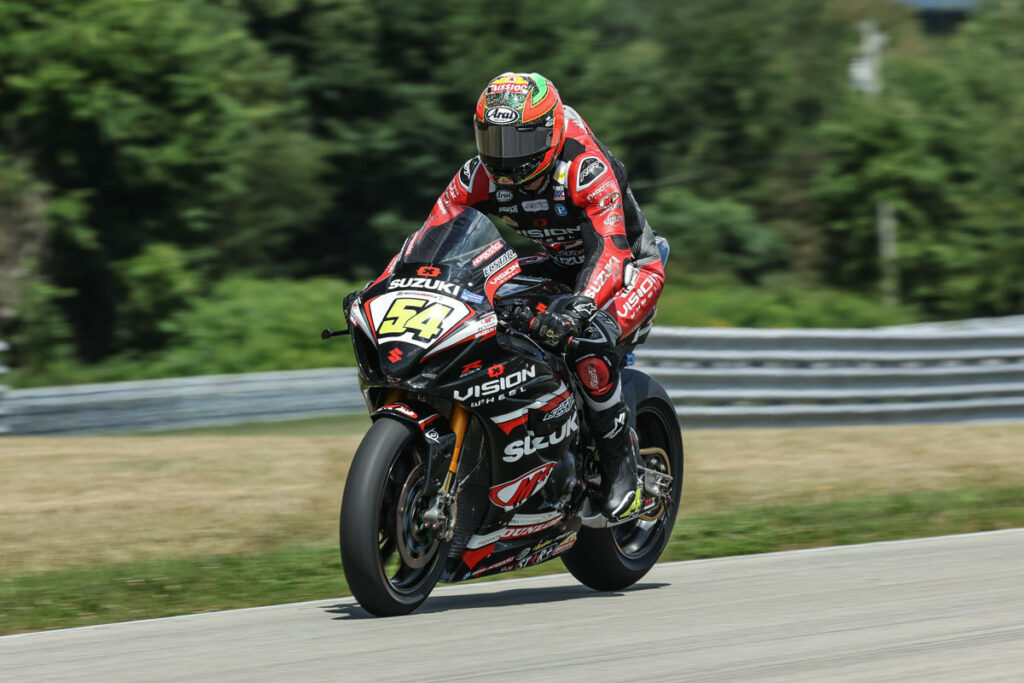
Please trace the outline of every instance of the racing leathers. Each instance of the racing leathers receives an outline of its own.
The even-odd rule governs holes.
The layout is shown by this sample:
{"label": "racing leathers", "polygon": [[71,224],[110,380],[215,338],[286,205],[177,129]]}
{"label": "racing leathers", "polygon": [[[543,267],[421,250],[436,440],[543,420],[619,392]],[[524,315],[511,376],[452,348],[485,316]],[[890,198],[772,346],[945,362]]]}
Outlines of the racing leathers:
{"label": "racing leathers", "polygon": [[[640,505],[636,479],[635,438],[628,427],[628,414],[619,383],[624,355],[648,332],[665,278],[657,240],[631,192],[623,165],[593,134],[582,118],[571,107],[565,107],[566,133],[564,146],[552,168],[532,191],[518,185],[500,186],[493,183],[476,156],[464,164],[435,204],[427,225],[444,223],[452,210],[464,205],[497,217],[542,248],[536,255],[519,259],[524,274],[542,276],[567,284],[575,290],[567,310],[579,324],[568,330],[578,340],[569,357],[585,392],[586,416],[598,446],[606,501],[604,512],[615,518]],[[543,314],[533,321],[546,323]]]}

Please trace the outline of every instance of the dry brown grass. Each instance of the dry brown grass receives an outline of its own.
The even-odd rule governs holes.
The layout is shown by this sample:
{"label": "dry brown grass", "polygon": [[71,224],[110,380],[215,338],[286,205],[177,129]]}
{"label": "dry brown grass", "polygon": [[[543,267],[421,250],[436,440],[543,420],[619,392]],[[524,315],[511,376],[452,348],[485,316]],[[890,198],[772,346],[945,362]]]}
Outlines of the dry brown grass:
{"label": "dry brown grass", "polygon": [[12,573],[74,565],[209,554],[231,554],[293,541],[320,540],[333,537],[342,486],[359,437],[257,437],[142,436],[136,437],[0,438],[0,571]]}
{"label": "dry brown grass", "polygon": [[[359,436],[199,436],[157,436],[0,439],[0,572],[8,574],[86,564],[243,552],[303,541],[334,541],[341,488]],[[682,513],[707,512],[740,506],[852,497],[866,494],[979,485],[1003,486],[1024,483],[1024,425],[991,425],[833,428],[828,429],[693,431],[686,434],[687,466]]]}
{"label": "dry brown grass", "polygon": [[826,500],[914,490],[933,490],[972,486],[1010,486],[1024,483],[1024,424],[902,426],[798,429],[692,431],[684,437],[687,453],[683,511],[706,512],[739,506]]}

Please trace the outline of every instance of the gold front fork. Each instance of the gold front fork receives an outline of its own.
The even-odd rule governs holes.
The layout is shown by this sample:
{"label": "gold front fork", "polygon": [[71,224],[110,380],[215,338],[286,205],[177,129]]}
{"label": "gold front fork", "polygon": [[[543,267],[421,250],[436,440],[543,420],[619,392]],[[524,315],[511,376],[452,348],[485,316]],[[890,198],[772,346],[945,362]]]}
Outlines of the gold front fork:
{"label": "gold front fork", "polygon": [[[466,432],[468,427],[470,414],[469,410],[461,404],[455,404],[450,419],[450,426],[456,438],[450,463],[441,489],[442,493],[449,493],[457,471],[458,463]],[[400,401],[405,394],[405,390],[396,388],[388,391],[384,403],[392,403]]]}
{"label": "gold front fork", "polygon": [[450,492],[451,488],[458,465],[460,455],[469,421],[470,411],[461,404],[455,404],[452,413],[450,421],[450,426],[456,438],[450,463],[443,483],[441,489],[442,492],[446,493]]}

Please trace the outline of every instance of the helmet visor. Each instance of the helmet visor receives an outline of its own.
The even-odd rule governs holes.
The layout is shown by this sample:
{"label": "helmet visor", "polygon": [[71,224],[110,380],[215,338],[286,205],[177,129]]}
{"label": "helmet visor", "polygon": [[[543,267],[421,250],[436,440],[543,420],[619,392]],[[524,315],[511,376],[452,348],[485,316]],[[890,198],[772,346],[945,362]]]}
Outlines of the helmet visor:
{"label": "helmet visor", "polygon": [[553,139],[553,128],[541,126],[521,126],[493,125],[477,122],[475,128],[477,148],[482,162],[491,170],[496,172],[513,171],[536,156],[542,158],[550,147]]}

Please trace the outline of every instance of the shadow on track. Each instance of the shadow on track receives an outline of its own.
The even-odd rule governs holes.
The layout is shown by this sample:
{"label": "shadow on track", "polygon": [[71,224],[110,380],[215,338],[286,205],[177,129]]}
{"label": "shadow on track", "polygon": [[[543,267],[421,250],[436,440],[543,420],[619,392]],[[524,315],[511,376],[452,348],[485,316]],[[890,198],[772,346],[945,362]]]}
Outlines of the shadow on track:
{"label": "shadow on track", "polygon": [[[588,598],[605,598],[620,597],[627,593],[644,590],[656,589],[669,585],[665,583],[639,583],[623,591],[611,592],[599,592],[581,585],[569,586],[557,586],[538,588],[514,588],[493,593],[475,594],[444,593],[429,597],[413,614],[435,613],[456,610],[528,604],[540,604]],[[323,609],[326,613],[338,615],[332,620],[365,619],[377,618],[356,604],[334,604]]]}

